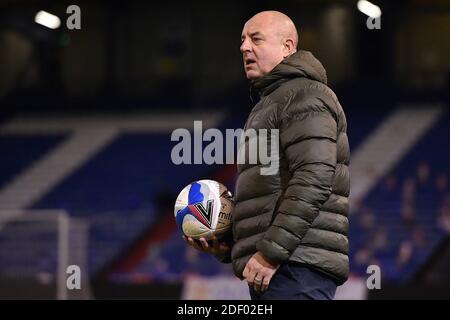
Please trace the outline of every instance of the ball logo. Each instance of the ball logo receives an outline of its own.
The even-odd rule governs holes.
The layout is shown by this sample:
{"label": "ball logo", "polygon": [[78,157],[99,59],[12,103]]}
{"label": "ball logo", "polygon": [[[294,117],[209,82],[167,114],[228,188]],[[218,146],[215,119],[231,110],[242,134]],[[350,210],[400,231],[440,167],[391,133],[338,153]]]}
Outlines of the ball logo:
{"label": "ball logo", "polygon": [[189,208],[192,214],[201,222],[207,227],[211,227],[212,219],[212,214],[213,210],[214,200],[213,201],[212,199],[207,201],[207,207],[205,208],[203,204],[204,203],[199,202],[192,205],[189,205]]}

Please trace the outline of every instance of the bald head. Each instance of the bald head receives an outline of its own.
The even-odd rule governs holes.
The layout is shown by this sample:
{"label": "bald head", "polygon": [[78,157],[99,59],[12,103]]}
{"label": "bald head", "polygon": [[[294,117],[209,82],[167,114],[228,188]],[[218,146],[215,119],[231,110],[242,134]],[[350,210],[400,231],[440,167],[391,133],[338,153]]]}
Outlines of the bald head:
{"label": "bald head", "polygon": [[288,39],[292,40],[296,49],[298,45],[298,34],[294,23],[288,16],[281,12],[277,11],[263,11],[253,16],[247,23],[254,23],[267,24],[272,30],[275,34],[279,36],[281,41]]}
{"label": "bald head", "polygon": [[241,37],[241,45],[240,49],[243,54],[244,66],[246,73],[248,79],[253,80],[263,76],[269,72],[284,59],[297,51],[298,41],[298,34],[295,26],[292,20],[286,15],[277,11],[264,11],[257,14],[245,23]]}

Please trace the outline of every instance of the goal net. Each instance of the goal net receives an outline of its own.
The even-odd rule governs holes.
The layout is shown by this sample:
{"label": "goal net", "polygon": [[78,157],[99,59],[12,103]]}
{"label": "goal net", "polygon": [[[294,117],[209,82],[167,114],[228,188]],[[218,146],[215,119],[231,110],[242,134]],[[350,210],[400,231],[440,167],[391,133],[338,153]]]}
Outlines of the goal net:
{"label": "goal net", "polygon": [[12,212],[0,209],[0,216],[11,217],[6,221],[0,222],[0,299],[91,299],[91,293],[89,285],[89,276],[87,260],[88,244],[88,226],[85,220],[71,217],[65,211],[57,210],[29,210]]}

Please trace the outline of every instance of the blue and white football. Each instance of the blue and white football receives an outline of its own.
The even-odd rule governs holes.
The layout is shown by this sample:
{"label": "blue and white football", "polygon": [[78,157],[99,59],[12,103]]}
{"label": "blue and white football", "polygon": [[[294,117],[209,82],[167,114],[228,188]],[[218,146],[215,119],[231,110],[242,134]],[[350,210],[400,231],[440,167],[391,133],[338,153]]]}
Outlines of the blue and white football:
{"label": "blue and white football", "polygon": [[198,180],[185,187],[179,194],[176,200],[174,211],[177,224],[182,233],[187,236],[197,239],[205,237],[208,241],[214,234],[218,239],[231,230],[232,218],[232,212],[234,205],[231,193],[223,184],[213,180]]}

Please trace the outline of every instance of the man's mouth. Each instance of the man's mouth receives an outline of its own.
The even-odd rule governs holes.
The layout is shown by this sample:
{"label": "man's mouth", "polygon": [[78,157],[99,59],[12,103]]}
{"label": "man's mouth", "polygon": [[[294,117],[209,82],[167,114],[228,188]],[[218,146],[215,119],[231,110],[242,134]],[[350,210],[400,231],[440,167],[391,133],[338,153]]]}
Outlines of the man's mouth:
{"label": "man's mouth", "polygon": [[249,58],[250,59],[245,59],[245,66],[248,67],[256,63],[256,60]]}

